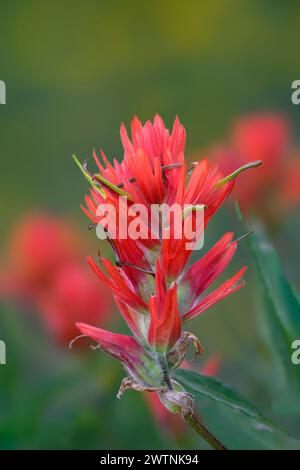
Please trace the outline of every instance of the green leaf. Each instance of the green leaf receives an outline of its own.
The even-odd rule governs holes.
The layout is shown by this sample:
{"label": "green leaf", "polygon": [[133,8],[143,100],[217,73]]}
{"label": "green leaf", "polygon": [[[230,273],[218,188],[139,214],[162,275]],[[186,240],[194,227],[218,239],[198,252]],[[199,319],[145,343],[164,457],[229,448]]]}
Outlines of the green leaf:
{"label": "green leaf", "polygon": [[283,271],[279,257],[268,239],[262,227],[258,226],[254,229],[254,234],[249,240],[250,247],[253,257],[261,290],[264,308],[262,312],[265,316],[265,321],[273,347],[278,355],[289,385],[293,385],[294,390],[299,393],[300,389],[300,367],[291,363],[291,359],[292,351],[291,346],[293,341],[300,338],[300,306],[299,301],[287,279]]}
{"label": "green leaf", "polygon": [[256,408],[244,397],[238,392],[223,383],[217,378],[200,374],[189,370],[179,369],[175,371],[175,378],[191,393],[201,397],[205,397],[220,403],[221,404],[231,408],[234,412],[240,412],[260,423],[267,430],[273,425],[265,418],[264,418]]}
{"label": "green leaf", "polygon": [[[174,373],[174,378],[188,391],[195,397],[198,406],[197,411],[204,415],[208,425],[229,448],[233,448],[230,442],[234,442],[235,448],[266,449],[299,449],[300,445],[298,441],[287,435],[278,427],[260,413],[260,411],[253,405],[241,394],[215,377],[206,376],[189,370],[177,369]],[[202,406],[203,399],[208,399],[217,406],[209,410],[207,414],[208,405]],[[214,423],[213,416],[217,410]]]}

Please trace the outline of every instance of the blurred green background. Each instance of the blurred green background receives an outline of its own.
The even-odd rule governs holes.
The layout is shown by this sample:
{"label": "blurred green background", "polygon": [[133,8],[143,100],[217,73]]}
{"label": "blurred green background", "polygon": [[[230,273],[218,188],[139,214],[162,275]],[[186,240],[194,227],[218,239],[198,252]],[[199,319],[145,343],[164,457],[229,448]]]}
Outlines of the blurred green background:
{"label": "blurred green background", "polygon": [[[254,0],[176,1],[58,1],[16,0],[0,3],[0,78],[7,84],[7,104],[0,107],[1,195],[1,232],[3,250],[16,218],[29,209],[40,208],[62,216],[72,216],[85,234],[88,223],[79,207],[87,187],[70,157],[75,152],[82,160],[101,147],[109,157],[122,157],[119,130],[121,120],[128,126],[135,113],[143,121],[158,112],[170,127],[177,113],[187,130],[187,153],[222,138],[233,121],[242,114],[265,109],[283,112],[292,118],[297,132],[300,128],[300,109],[291,104],[291,82],[299,77],[300,59],[297,49],[299,38],[300,5],[298,1]],[[202,447],[197,438],[188,433],[177,443],[156,425],[146,404],[139,394],[130,391],[120,402],[114,399],[123,373],[118,363],[98,352],[78,355],[55,345],[28,312],[22,314],[14,307],[4,301],[0,318],[0,337],[7,342],[7,365],[0,367],[0,448],[141,448]],[[272,400],[282,393],[281,377],[275,374],[269,352],[261,338],[261,327],[257,319],[259,308],[255,299],[253,270],[250,266],[246,288],[226,300],[195,322],[194,327],[208,354],[218,352],[222,359],[220,375],[272,416]],[[294,211],[283,221],[273,241],[282,257],[286,271],[298,289],[300,280],[298,237],[300,214]],[[232,205],[216,217],[206,235],[207,248],[226,231],[238,226]],[[212,405],[204,402],[202,411],[219,433],[226,435],[226,421]],[[300,438],[300,422],[291,410],[283,416],[280,410],[276,418],[295,436]],[[247,248],[242,245],[230,271],[250,260]],[[240,433],[233,433],[237,447],[259,447]],[[90,253],[95,254],[97,249],[94,233],[89,233]]]}

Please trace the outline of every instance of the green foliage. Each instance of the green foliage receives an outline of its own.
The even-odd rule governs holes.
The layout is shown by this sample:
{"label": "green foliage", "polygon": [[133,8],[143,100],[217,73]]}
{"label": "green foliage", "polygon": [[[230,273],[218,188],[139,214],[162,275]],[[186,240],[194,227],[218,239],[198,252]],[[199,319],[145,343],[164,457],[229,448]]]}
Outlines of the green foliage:
{"label": "green foliage", "polygon": [[257,226],[249,240],[250,247],[256,269],[258,284],[263,302],[263,307],[260,314],[264,316],[265,324],[265,331],[267,331],[272,348],[276,351],[286,377],[288,387],[293,387],[296,394],[300,392],[300,367],[292,363],[291,359],[292,351],[291,346],[293,341],[300,338],[300,307],[299,300],[295,294],[283,271],[280,260],[277,254],[261,226]]}
{"label": "green foliage", "polygon": [[[263,416],[259,410],[253,405],[242,395],[216,378],[203,375],[192,371],[179,369],[175,373],[176,378],[196,399],[197,408],[201,411],[205,408],[205,399],[212,400],[218,407],[218,426],[214,425],[225,445],[232,449],[236,449],[238,434],[244,434],[246,442],[241,448],[245,448],[247,443],[250,448],[259,449],[281,448],[283,445],[290,448],[300,448],[300,444],[284,434],[284,433],[268,419]],[[233,434],[230,440],[226,434],[227,429],[225,420],[232,426],[231,431]],[[207,421],[208,428],[211,428],[210,418],[208,416]]]}
{"label": "green foliage", "polygon": [[[7,344],[7,365],[0,365],[0,449],[94,449],[147,448],[152,446],[156,448],[167,448],[172,446],[172,442],[167,440],[158,430],[143,398],[135,393],[125,395],[122,400],[117,400],[116,396],[120,382],[124,374],[118,363],[103,353],[89,350],[71,351],[63,345],[59,348],[46,334],[39,322],[30,315],[23,315],[6,306],[1,305],[0,310],[0,326],[1,336]],[[142,425],[144,430],[141,436],[140,430]]]}

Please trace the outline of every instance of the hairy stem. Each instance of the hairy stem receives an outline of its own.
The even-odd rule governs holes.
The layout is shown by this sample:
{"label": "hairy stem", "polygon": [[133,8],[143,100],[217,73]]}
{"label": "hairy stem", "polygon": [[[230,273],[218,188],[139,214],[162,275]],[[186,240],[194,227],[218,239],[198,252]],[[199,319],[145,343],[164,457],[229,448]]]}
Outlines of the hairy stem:
{"label": "hairy stem", "polygon": [[184,421],[189,425],[205,440],[216,450],[227,450],[225,446],[203,425],[196,417],[194,413],[190,412],[187,416],[183,416]]}
{"label": "hairy stem", "polygon": [[166,385],[169,390],[172,390],[173,388],[169,372],[169,368],[168,363],[166,359],[166,357],[162,356],[159,355],[158,358],[162,371],[163,375],[163,379]]}

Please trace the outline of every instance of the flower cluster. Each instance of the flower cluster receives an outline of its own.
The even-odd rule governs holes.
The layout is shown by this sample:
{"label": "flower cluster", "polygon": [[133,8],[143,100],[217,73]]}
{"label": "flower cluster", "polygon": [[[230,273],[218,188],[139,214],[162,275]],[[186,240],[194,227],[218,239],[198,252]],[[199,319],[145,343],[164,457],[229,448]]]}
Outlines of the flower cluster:
{"label": "flower cluster", "polygon": [[[208,294],[207,291],[230,262],[237,248],[237,242],[231,233],[226,233],[201,259],[191,266],[186,267],[192,251],[186,249],[184,236],[178,239],[173,236],[172,220],[166,225],[161,217],[159,232],[139,239],[107,237],[116,258],[116,263],[100,258],[101,268],[90,256],[88,260],[97,277],[113,292],[116,303],[133,336],[112,333],[83,323],[76,324],[80,331],[98,342],[101,349],[111,354],[122,362],[128,373],[121,386],[119,396],[128,388],[143,391],[156,391],[164,405],[171,411],[187,413],[192,405],[192,399],[172,378],[172,370],[180,366],[186,355],[190,344],[194,344],[197,358],[204,350],[196,336],[186,330],[187,323],[244,285],[242,278],[247,267],[242,268],[232,277]],[[171,133],[165,126],[160,116],[156,115],[153,123],[147,121],[143,126],[136,116],[131,125],[131,140],[123,124],[121,128],[121,137],[124,150],[124,157],[121,163],[115,160],[112,165],[101,151],[104,164],[93,153],[99,172],[92,174],[76,160],[91,186],[84,211],[95,224],[102,224],[107,231],[107,218],[99,217],[98,205],[110,203],[119,211],[118,200],[120,196],[127,198],[127,210],[134,203],[142,203],[150,211],[153,205],[168,204],[190,205],[191,210],[182,216],[182,224],[185,217],[195,218],[198,206],[204,208],[204,220],[201,232],[233,189],[235,177],[240,171],[251,166],[257,166],[259,162],[247,165],[226,177],[205,159],[188,167],[185,161],[184,154],[186,136],[184,128],[176,117]],[[194,237],[193,243],[197,243],[200,233]],[[128,210],[119,216],[128,217]],[[169,236],[161,236],[167,231]]]}

